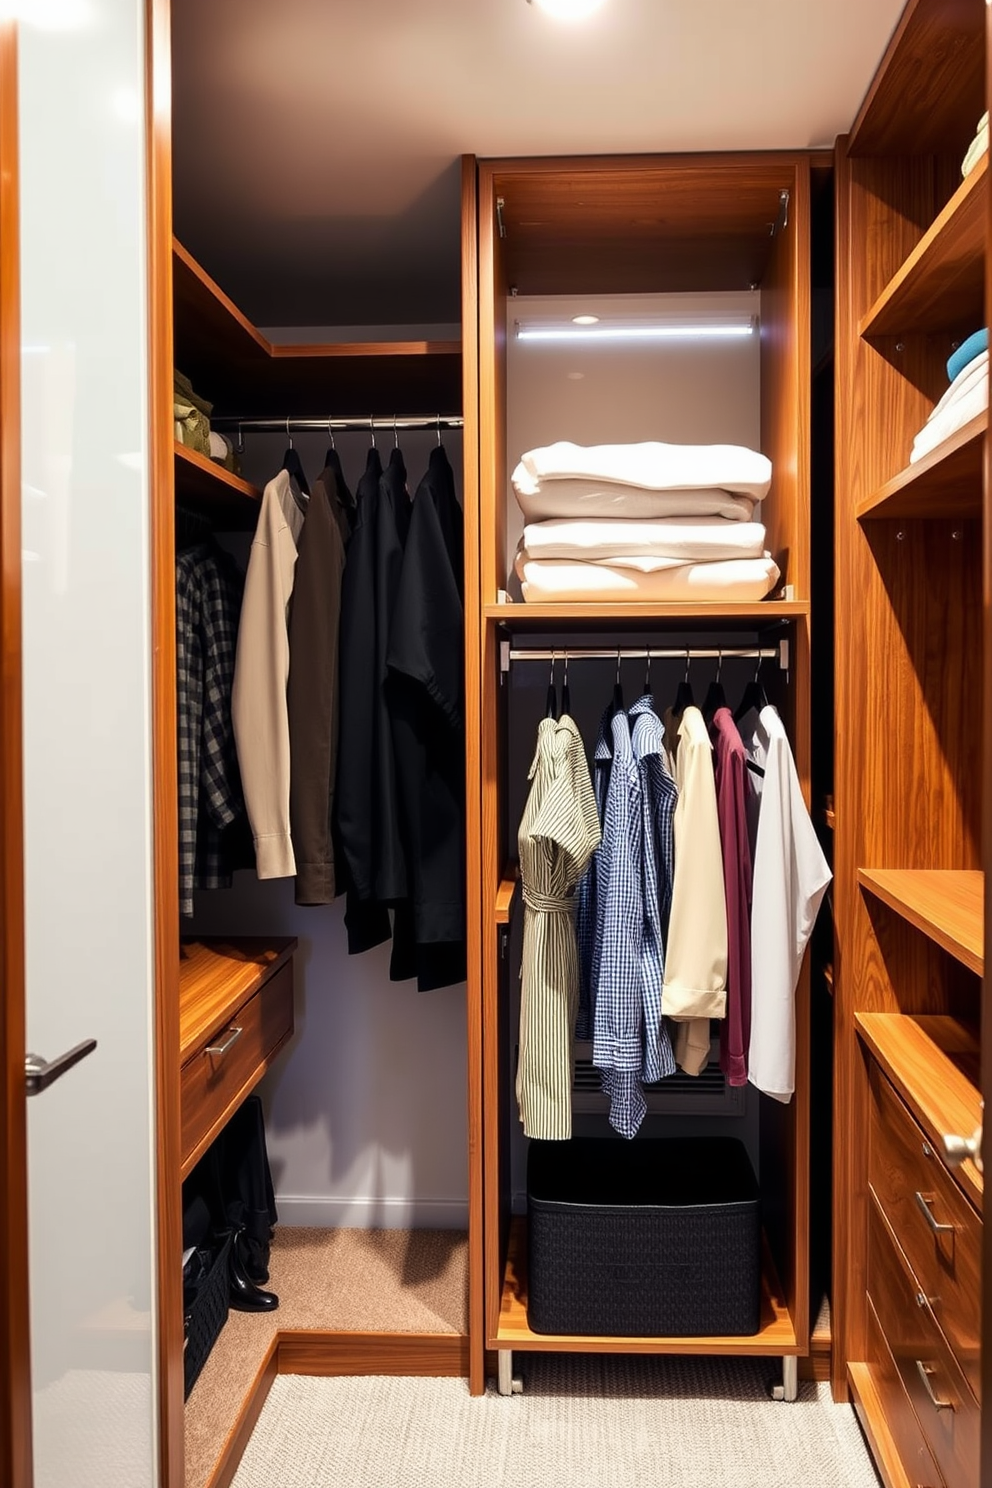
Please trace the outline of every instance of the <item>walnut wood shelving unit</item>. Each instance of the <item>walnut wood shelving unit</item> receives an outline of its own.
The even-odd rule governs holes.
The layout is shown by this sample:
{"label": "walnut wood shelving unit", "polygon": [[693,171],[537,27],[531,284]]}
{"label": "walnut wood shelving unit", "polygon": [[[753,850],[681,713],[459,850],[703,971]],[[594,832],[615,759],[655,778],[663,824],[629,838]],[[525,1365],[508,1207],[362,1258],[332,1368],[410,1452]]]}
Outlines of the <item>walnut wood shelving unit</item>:
{"label": "walnut wood shelving unit", "polygon": [[[935,1186],[934,1224],[944,1217],[939,1195],[961,1195],[954,1246],[937,1256],[948,1282],[981,1247],[981,1178],[973,1163],[945,1161],[944,1136],[971,1137],[980,1120],[980,1042],[986,926],[982,803],[983,710],[988,708],[987,660],[983,666],[983,550],[987,414],[982,414],[918,463],[908,464],[913,438],[947,387],[946,360],[963,337],[985,324],[989,199],[987,158],[963,181],[960,166],[985,107],[987,6],[980,0],[909,0],[849,137],[839,141],[836,154],[837,255],[835,836],[833,1288],[833,1386],[838,1398],[852,1396],[887,1487],[939,1481],[950,1488],[978,1485],[975,1363],[942,1328],[940,1285],[927,1286],[924,1251],[943,1236],[923,1225],[923,1250],[910,1229],[923,1223],[911,1189]],[[936,1395],[960,1390],[956,1412],[938,1411],[920,1390],[915,1358],[928,1359]],[[890,1156],[905,1151],[904,1169]]]}

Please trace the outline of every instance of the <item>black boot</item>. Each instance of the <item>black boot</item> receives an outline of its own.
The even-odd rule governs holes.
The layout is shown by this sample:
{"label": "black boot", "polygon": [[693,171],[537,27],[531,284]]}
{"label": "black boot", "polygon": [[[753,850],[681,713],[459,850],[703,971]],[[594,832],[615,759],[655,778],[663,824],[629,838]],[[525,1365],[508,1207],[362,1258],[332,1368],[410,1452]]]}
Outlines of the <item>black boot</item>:
{"label": "black boot", "polygon": [[238,1230],[234,1235],[231,1247],[229,1267],[229,1304],[232,1309],[247,1312],[269,1312],[278,1308],[279,1300],[277,1295],[256,1287],[246,1272],[242,1255],[241,1240],[242,1231]]}

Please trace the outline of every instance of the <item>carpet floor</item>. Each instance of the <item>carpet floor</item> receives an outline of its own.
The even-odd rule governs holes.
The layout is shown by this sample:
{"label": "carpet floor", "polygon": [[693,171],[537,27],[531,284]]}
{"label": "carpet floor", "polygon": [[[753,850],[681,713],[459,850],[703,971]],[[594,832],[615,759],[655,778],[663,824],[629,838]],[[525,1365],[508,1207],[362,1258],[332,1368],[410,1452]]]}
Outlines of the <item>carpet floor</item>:
{"label": "carpet floor", "polygon": [[448,1333],[467,1333],[467,1237],[462,1231],[277,1228],[272,1246],[269,1287],[280,1296],[280,1308],[271,1314],[230,1313],[185,1407],[185,1488],[201,1488],[208,1482],[222,1448],[277,1331],[299,1329]]}
{"label": "carpet floor", "polygon": [[276,1378],[231,1488],[489,1488],[735,1488],[878,1488],[878,1481],[851,1407],[833,1405],[826,1384],[802,1383],[797,1404],[776,1403],[768,1397],[775,1366],[769,1361],[692,1358],[536,1354],[514,1358],[524,1377],[524,1395],[502,1399],[491,1386],[483,1399],[471,1399],[464,1380],[393,1378]]}

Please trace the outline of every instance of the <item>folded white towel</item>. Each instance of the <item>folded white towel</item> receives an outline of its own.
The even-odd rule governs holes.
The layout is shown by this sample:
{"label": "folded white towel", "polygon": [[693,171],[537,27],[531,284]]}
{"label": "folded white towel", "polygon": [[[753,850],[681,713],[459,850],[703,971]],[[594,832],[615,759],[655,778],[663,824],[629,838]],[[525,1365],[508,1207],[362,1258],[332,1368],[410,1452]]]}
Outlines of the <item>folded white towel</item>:
{"label": "folded white towel", "polygon": [[987,151],[989,138],[989,115],[987,111],[979,122],[975,136],[968,148],[961,167],[962,176],[967,177],[975,167],[983,154]]}
{"label": "folded white towel", "polygon": [[613,481],[555,478],[541,481],[533,492],[515,489],[517,502],[528,523],[556,519],[595,519],[648,520],[672,517],[690,520],[711,516],[742,523],[751,522],[756,503],[748,496],[731,493],[720,488],[678,489],[659,490]]}
{"label": "folded white towel", "polygon": [[648,574],[591,563],[580,563],[557,560],[531,560],[518,551],[515,567],[521,580],[523,597],[527,603],[636,602],[753,602],[761,600],[776,586],[781,573],[769,554],[756,558],[683,565]]}
{"label": "folded white towel", "polygon": [[518,494],[535,495],[543,481],[566,478],[616,482],[657,490],[719,488],[760,500],[767,494],[771,480],[771,462],[763,455],[746,447],[731,445],[684,445],[650,442],[583,447],[565,441],[525,453],[513,473],[512,483]]}
{"label": "folded white towel", "polygon": [[554,520],[529,524],[524,528],[523,543],[528,558],[607,562],[612,566],[637,567],[646,572],[686,563],[761,556],[765,547],[765,527],[759,522],[729,522],[720,517],[706,517],[688,521],[670,518],[652,521]]}
{"label": "folded white towel", "polygon": [[926,423],[916,436],[910,457],[910,463],[917,462],[988,407],[988,376],[989,354],[987,350],[982,352],[959,373],[931,413]]}

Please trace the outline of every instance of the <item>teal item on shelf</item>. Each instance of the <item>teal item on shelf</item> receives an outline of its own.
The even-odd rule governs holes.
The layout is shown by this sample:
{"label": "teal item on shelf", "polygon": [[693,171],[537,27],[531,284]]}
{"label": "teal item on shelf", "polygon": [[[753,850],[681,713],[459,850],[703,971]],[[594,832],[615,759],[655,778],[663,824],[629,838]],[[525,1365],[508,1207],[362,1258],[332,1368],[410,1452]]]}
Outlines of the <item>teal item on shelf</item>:
{"label": "teal item on shelf", "polygon": [[953,382],[963,369],[983,351],[988,350],[989,338],[988,328],[974,332],[953,353],[947,363],[947,373],[949,382]]}

